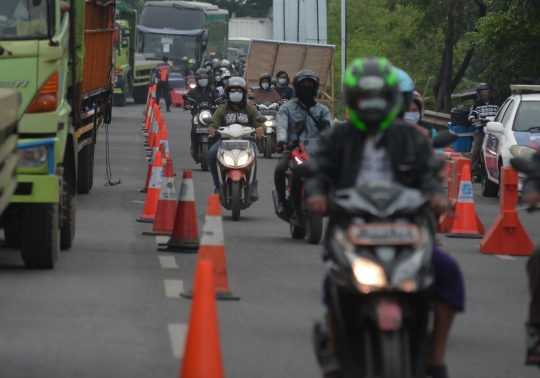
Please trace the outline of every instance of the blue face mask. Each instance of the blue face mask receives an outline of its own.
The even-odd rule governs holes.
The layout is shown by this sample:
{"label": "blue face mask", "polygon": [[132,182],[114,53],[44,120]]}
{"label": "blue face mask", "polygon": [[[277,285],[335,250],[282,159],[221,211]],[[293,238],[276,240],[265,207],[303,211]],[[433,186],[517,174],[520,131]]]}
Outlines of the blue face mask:
{"label": "blue face mask", "polygon": [[420,119],[420,113],[418,112],[405,112],[404,114],[404,118],[405,120],[414,124],[418,123]]}
{"label": "blue face mask", "polygon": [[230,93],[229,96],[230,101],[234,103],[238,103],[242,101],[243,97],[243,93],[239,92],[233,92],[235,93]]}
{"label": "blue face mask", "polygon": [[207,71],[208,70],[211,70],[213,68],[210,66],[206,66]]}
{"label": "blue face mask", "polygon": [[266,90],[267,89],[269,88],[269,84],[267,83],[263,83],[262,86],[262,88]]}
{"label": "blue face mask", "polygon": [[198,80],[198,82],[199,86],[204,87],[206,87],[208,84],[208,80],[206,79],[200,79],[202,80]]}
{"label": "blue face mask", "polygon": [[284,85],[285,85],[287,80],[285,79],[279,79],[279,84]]}

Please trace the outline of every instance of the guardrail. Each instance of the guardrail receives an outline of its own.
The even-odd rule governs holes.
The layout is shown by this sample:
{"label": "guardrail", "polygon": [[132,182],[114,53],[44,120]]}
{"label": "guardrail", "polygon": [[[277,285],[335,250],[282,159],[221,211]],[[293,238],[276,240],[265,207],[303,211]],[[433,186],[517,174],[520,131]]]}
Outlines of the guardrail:
{"label": "guardrail", "polygon": [[442,113],[426,110],[422,119],[425,122],[434,125],[442,127],[447,127],[448,122],[450,122],[450,115],[445,113]]}

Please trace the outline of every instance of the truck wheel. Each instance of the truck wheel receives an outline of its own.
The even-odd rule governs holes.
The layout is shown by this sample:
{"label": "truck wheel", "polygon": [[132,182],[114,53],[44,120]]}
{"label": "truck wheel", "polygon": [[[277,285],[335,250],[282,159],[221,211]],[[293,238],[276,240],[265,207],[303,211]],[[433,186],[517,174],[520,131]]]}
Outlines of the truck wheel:
{"label": "truck wheel", "polygon": [[59,215],[59,203],[31,203],[31,204],[21,204],[21,255],[26,267],[30,268],[47,269],[53,269],[59,255],[60,244]]}
{"label": "truck wheel", "polygon": [[20,215],[18,214],[10,217],[8,222],[4,225],[4,235],[5,241],[9,247],[14,248],[19,248],[21,243],[20,217]]}
{"label": "truck wheel", "polygon": [[95,146],[92,144],[88,144],[79,152],[78,161],[78,165],[77,192],[80,194],[88,194],[90,191],[93,185],[94,159],[94,150]]}
{"label": "truck wheel", "polygon": [[60,249],[65,250],[71,248],[72,246],[75,235],[76,215],[76,194],[72,193],[69,189],[68,183],[64,180],[63,189],[63,198],[62,219],[62,223],[60,237]]}
{"label": "truck wheel", "polygon": [[127,101],[127,96],[129,89],[127,82],[124,82],[123,85],[121,94],[113,94],[114,98],[113,103],[117,106],[122,107],[126,105]]}
{"label": "truck wheel", "polygon": [[148,85],[143,85],[145,86],[140,86],[134,87],[133,91],[133,95],[134,101],[137,104],[145,104],[147,99],[148,89]]}

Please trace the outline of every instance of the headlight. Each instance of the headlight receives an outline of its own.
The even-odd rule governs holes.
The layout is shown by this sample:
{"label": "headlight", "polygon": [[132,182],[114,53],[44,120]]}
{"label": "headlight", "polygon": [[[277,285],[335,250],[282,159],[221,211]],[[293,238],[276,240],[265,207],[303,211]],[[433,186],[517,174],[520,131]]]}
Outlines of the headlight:
{"label": "headlight", "polygon": [[249,155],[248,154],[244,154],[238,161],[238,164],[236,164],[240,167],[246,165],[248,161],[249,157]]}
{"label": "headlight", "polygon": [[47,160],[47,147],[37,147],[35,148],[25,149],[18,152],[19,159],[18,168],[37,168],[43,166]]}
{"label": "headlight", "polygon": [[370,286],[378,287],[382,287],[386,286],[387,282],[386,275],[383,268],[376,263],[368,259],[361,257],[359,257],[353,261],[353,271],[356,279],[359,284]]}
{"label": "headlight", "polygon": [[274,122],[269,120],[267,121],[265,121],[265,126],[273,126]]}
{"label": "headlight", "polygon": [[189,85],[191,87],[189,88],[193,88],[192,89],[196,87],[196,84],[193,83]]}
{"label": "headlight", "polygon": [[532,160],[532,156],[538,151],[536,149],[524,146],[521,146],[515,145],[510,147],[510,153],[515,157],[522,158],[528,160]]}
{"label": "headlight", "polygon": [[225,165],[232,167],[236,166],[235,165],[233,158],[226,154],[223,154],[223,158]]}
{"label": "headlight", "polygon": [[206,110],[204,111],[202,111],[199,115],[199,121],[204,124],[206,124],[205,120],[212,118],[212,116],[210,112]]}

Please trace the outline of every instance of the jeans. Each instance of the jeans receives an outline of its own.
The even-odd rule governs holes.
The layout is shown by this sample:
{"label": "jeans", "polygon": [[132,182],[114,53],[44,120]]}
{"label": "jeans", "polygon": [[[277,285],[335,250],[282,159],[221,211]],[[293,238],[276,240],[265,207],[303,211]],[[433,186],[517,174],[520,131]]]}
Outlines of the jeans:
{"label": "jeans", "polygon": [[166,108],[168,109],[170,108],[172,103],[169,88],[169,83],[166,81],[160,81],[157,83],[156,90],[156,102],[159,106],[160,99],[163,94],[166,104]]}
{"label": "jeans", "polygon": [[[214,182],[214,186],[219,187],[219,178],[217,168],[217,156],[219,147],[222,141],[220,140],[215,143],[212,146],[209,150],[208,155],[208,162],[211,174]],[[255,163],[253,181],[256,187],[257,184],[257,163],[255,157]],[[252,147],[257,152],[257,147],[253,141],[251,141]]]}

